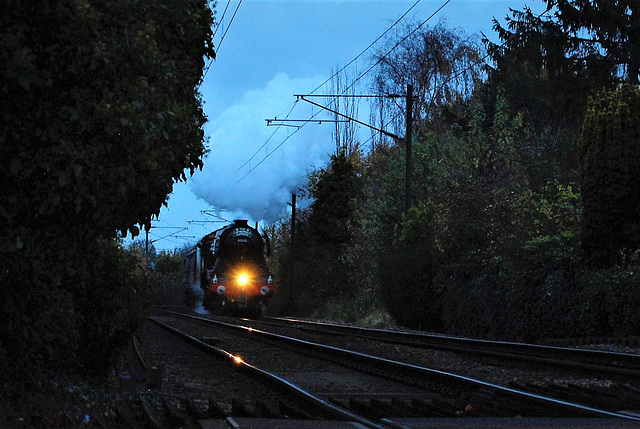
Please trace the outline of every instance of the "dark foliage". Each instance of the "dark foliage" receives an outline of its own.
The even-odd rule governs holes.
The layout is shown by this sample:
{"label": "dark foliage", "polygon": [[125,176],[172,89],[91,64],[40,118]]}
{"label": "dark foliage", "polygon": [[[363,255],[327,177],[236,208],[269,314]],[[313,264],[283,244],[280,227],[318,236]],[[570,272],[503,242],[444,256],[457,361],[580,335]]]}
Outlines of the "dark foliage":
{"label": "dark foliage", "polygon": [[590,264],[597,267],[610,267],[616,265],[625,265],[632,261],[640,247],[640,116],[640,91],[636,86],[625,85],[618,91],[601,93],[591,101],[584,125],[581,150],[582,170],[582,190],[584,205],[582,224],[582,243]]}
{"label": "dark foliage", "polygon": [[213,56],[211,41],[212,13],[206,0],[118,1],[10,1],[3,4],[0,16],[0,169],[4,192],[0,196],[0,303],[0,366],[5,390],[20,391],[20,387],[9,382],[22,378],[34,388],[54,371],[106,372],[135,326],[147,300],[144,283],[133,260],[114,241],[118,230],[138,233],[138,225],[148,225],[152,216],[157,214],[176,180],[186,180],[185,171],[201,167],[205,150],[202,127],[205,121],[197,89],[205,56]]}
{"label": "dark foliage", "polygon": [[640,4],[634,0],[545,0],[549,6],[557,8],[556,16],[564,31],[582,45],[583,51],[594,52],[602,50],[605,54],[601,56],[588,56],[586,64],[592,70],[613,70],[613,77],[622,78],[627,82],[635,85],[639,84],[640,64]]}
{"label": "dark foliage", "polygon": [[358,155],[356,151],[350,155],[342,151],[332,157],[329,165],[312,176],[307,192],[314,200],[307,212],[299,215],[297,223],[299,227],[296,237],[296,249],[293,261],[286,255],[281,260],[280,273],[289,273],[290,268],[289,263],[294,262],[296,308],[303,314],[309,314],[333,298],[346,301],[353,299],[354,291],[349,288],[348,262],[341,257],[342,249],[351,239],[357,198],[361,191],[361,179],[357,164]]}
{"label": "dark foliage", "polygon": [[433,207],[412,208],[394,235],[394,243],[380,259],[379,266],[379,282],[383,303],[391,315],[402,325],[414,328],[435,331],[442,331],[443,327],[441,314],[442,294],[435,281],[439,263],[435,245],[435,234],[432,228],[434,224]]}
{"label": "dark foliage", "polygon": [[[294,291],[312,307],[330,300],[342,300],[341,316],[381,305],[398,322],[406,326],[494,339],[536,341],[549,337],[621,335],[637,335],[638,271],[638,195],[639,106],[637,85],[614,92],[603,92],[588,106],[589,97],[636,78],[635,2],[603,2],[611,8],[596,8],[587,0],[552,2],[558,7],[539,17],[529,10],[513,11],[505,27],[495,22],[502,44],[486,44],[492,61],[484,83],[478,69],[457,70],[481,55],[472,42],[441,27],[416,32],[413,38],[399,32],[388,46],[398,46],[389,56],[384,48],[377,57],[376,88],[381,94],[402,93],[409,82],[417,87],[413,158],[414,208],[403,217],[404,149],[401,143],[376,142],[369,153],[361,157],[361,190],[344,217],[331,216],[327,201],[317,201],[302,223],[303,248],[294,255],[302,290]],[[378,119],[403,135],[403,102],[381,104]],[[324,199],[340,191],[333,181],[313,189]],[[312,185],[332,177],[324,170],[312,176]],[[336,238],[333,226],[346,224],[345,237]],[[338,283],[334,279],[348,279],[348,291]]]}

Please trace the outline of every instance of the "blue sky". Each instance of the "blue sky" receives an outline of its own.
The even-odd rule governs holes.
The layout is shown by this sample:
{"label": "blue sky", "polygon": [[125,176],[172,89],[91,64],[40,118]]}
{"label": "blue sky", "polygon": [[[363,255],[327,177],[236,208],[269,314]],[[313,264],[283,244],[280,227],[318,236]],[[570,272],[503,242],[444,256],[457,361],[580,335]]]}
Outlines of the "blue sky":
{"label": "blue sky", "polygon": [[[253,223],[257,221],[271,222],[287,214],[292,191],[303,185],[308,172],[323,165],[333,151],[332,125],[309,124],[297,132],[290,128],[266,127],[265,118],[283,117],[293,108],[289,118],[306,119],[319,111],[306,103],[296,101],[294,94],[307,94],[331,76],[332,72],[348,64],[409,9],[416,1],[318,0],[311,1],[243,0],[232,22],[231,18],[239,2],[231,1],[214,39],[218,52],[200,88],[208,121],[205,127],[211,153],[205,160],[204,168],[185,183],[176,184],[168,202],[168,208],[163,208],[148,236],[158,250],[169,250],[197,240],[222,224],[209,222],[217,219],[207,213],[216,212],[226,219],[247,218]],[[443,21],[449,28],[461,28],[467,36],[485,34],[495,40],[491,26],[494,17],[503,23],[510,7],[519,10],[528,4],[536,13],[545,10],[543,1],[450,0],[426,25],[432,27]],[[422,0],[406,17],[405,21],[422,23],[447,1]],[[375,46],[344,71],[354,77],[369,68]],[[217,20],[221,18],[228,0],[218,0]],[[369,129],[361,128],[357,132],[362,142],[370,137]],[[358,92],[368,92],[365,75]],[[361,104],[360,111],[366,113],[367,107]],[[316,118],[329,118],[321,113]],[[165,237],[173,233],[179,237]]]}

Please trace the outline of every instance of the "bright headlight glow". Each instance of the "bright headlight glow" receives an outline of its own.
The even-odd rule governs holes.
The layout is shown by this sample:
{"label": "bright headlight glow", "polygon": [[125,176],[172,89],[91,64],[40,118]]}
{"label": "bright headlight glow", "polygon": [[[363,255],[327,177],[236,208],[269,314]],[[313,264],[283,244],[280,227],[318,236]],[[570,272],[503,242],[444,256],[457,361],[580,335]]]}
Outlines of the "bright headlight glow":
{"label": "bright headlight glow", "polygon": [[241,274],[238,278],[238,283],[243,286],[247,284],[248,282],[248,276],[245,274]]}

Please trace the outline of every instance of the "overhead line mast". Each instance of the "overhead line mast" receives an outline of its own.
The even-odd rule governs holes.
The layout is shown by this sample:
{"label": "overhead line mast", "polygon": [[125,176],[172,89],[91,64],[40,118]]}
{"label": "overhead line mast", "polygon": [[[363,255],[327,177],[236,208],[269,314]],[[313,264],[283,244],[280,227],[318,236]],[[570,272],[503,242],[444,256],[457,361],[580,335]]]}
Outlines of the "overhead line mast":
{"label": "overhead line mast", "polygon": [[[317,97],[317,95],[302,95],[298,94],[294,96],[299,100],[301,100],[328,111],[334,114],[348,119],[348,120],[367,127],[397,140],[402,140],[399,136],[366,123],[339,112],[338,111],[322,105],[313,101],[307,99],[304,97]],[[378,97],[376,96],[370,96],[373,97]]]}
{"label": "overhead line mast", "polygon": [[402,138],[394,134],[382,129],[363,122],[325,106],[305,98],[306,97],[323,97],[327,98],[334,97],[358,97],[362,98],[367,97],[372,97],[397,98],[404,97],[406,101],[406,118],[405,147],[405,191],[404,212],[407,214],[412,204],[412,133],[413,101],[413,85],[407,85],[406,95],[390,94],[385,96],[367,95],[347,95],[343,94],[339,95],[295,95],[298,100],[302,100],[342,117],[379,132],[398,141],[402,140]]}

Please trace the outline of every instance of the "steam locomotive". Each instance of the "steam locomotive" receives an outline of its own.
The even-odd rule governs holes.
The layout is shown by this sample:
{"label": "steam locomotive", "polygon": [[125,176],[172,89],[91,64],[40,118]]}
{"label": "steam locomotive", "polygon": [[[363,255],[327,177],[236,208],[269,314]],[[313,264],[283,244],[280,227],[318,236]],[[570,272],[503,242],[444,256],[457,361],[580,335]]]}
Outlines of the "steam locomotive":
{"label": "steam locomotive", "polygon": [[187,287],[201,288],[203,292],[202,300],[204,308],[215,314],[220,314],[250,317],[260,317],[266,304],[275,291],[274,280],[264,257],[270,254],[270,247],[268,236],[262,236],[256,229],[249,226],[247,220],[235,220],[234,222],[203,237],[195,247],[185,256],[183,281]]}

